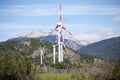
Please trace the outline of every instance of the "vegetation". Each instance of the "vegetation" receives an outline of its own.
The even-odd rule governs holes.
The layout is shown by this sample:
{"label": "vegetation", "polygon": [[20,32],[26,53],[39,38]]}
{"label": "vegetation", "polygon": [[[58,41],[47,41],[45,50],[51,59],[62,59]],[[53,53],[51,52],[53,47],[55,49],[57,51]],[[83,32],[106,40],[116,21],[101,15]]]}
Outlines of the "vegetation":
{"label": "vegetation", "polygon": [[24,57],[20,55],[19,54],[19,53],[14,54],[8,53],[1,53],[2,56],[0,56],[0,80],[33,80],[35,75],[35,67],[32,62],[31,59],[31,58]]}
{"label": "vegetation", "polygon": [[[80,61],[78,61],[78,63],[71,62],[70,60],[65,58],[64,61],[64,62],[59,63],[58,61],[56,64],[52,64],[52,56],[47,54],[52,53],[52,44],[49,42],[41,40],[34,39],[30,39],[32,40],[24,42],[14,41],[6,41],[4,44],[0,45],[0,80],[119,80],[120,78],[120,62],[116,63],[110,63],[104,60],[102,60],[93,56],[88,55],[84,54],[80,54]],[[35,54],[38,56],[32,56],[33,52],[35,51],[39,53],[39,50],[43,48],[45,48],[44,57],[44,65],[48,66],[46,67],[45,67],[42,65],[40,65],[40,54]],[[52,71],[50,72],[48,71],[49,67],[52,70],[62,70],[64,71],[63,72]],[[71,71],[65,71],[63,70],[69,70]],[[76,53],[79,53],[77,52],[73,51]],[[76,70],[71,70],[73,69],[75,69]]]}
{"label": "vegetation", "polygon": [[52,69],[53,68],[60,69],[64,69],[65,67],[65,66],[63,62],[59,62],[55,64],[51,64]]}
{"label": "vegetation", "polygon": [[116,63],[113,68],[112,73],[112,79],[115,80],[119,80],[120,78],[120,63]]}
{"label": "vegetation", "polygon": [[94,78],[88,74],[88,73],[83,70],[81,71],[74,71],[71,76],[72,79],[77,80],[94,80]]}
{"label": "vegetation", "polygon": [[[25,56],[32,56],[32,58],[35,64],[38,65],[40,64],[40,56],[39,52],[40,54],[40,49],[44,49],[44,63],[45,65],[49,65],[53,64],[51,63],[53,60],[52,56],[49,54],[52,54],[52,43],[51,43],[47,41],[35,39],[31,39],[31,40],[23,42],[17,41],[12,41],[10,40],[5,42],[4,44],[0,45],[0,52],[9,52],[13,54],[19,53],[20,55]],[[89,55],[81,54],[80,55],[80,60],[81,58],[80,62],[83,63],[85,61],[89,63],[89,62],[93,62],[94,57]],[[70,64],[71,65],[70,61],[71,62],[69,59],[65,58],[64,60],[65,62]],[[80,54],[78,52],[71,50],[73,49],[67,48],[72,51],[78,55]],[[34,57],[33,52],[36,51],[36,53]],[[79,61],[75,58],[77,57],[73,57],[78,61],[77,63],[79,63]]]}
{"label": "vegetation", "polygon": [[71,78],[71,74],[61,73],[54,74],[50,73],[45,73],[47,74],[41,74],[36,76],[37,79],[40,80],[74,80],[72,79]]}
{"label": "vegetation", "polygon": [[117,60],[120,60],[120,37],[116,37],[114,38],[108,39],[93,43],[89,45],[85,46],[78,50],[81,54],[82,53],[92,55],[103,58],[103,59],[110,60],[108,61],[113,62]]}

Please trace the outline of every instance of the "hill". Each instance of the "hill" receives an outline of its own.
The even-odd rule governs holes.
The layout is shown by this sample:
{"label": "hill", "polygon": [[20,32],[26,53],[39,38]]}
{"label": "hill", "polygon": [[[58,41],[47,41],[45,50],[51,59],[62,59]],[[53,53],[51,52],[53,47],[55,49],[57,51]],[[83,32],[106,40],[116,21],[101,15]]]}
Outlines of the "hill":
{"label": "hill", "polygon": [[[31,40],[23,41],[24,42],[18,41],[13,41],[9,40],[5,42],[3,43],[5,44],[0,45],[0,56],[3,52],[3,54],[19,54],[23,56],[30,57],[32,57],[33,61],[37,64],[40,64],[40,50],[43,49],[44,55],[44,64],[49,65],[52,63],[53,63],[53,49],[52,47],[53,43],[43,40],[35,39],[29,39]],[[94,57],[89,55],[81,54],[80,54],[77,52],[68,47],[67,46],[67,51],[64,47],[64,61],[66,62],[70,62],[71,64],[71,62],[75,63],[84,62],[82,61],[86,60],[86,62],[93,61]],[[56,61],[58,60],[57,49],[56,47]]]}
{"label": "hill", "polygon": [[81,49],[77,50],[81,53],[92,55],[103,58],[104,59],[111,61],[115,61],[120,60],[120,37],[116,37],[108,39],[93,43],[83,47]]}
{"label": "hill", "polygon": [[[9,40],[11,41],[6,41],[4,44],[0,45],[0,53],[6,53],[13,54],[17,54],[17,53],[22,55],[25,56],[31,56],[34,60],[36,63],[37,64],[39,64],[40,60],[40,50],[43,49],[44,55],[44,64],[48,65],[49,64],[53,62],[53,55],[52,50],[53,52],[52,46],[53,44],[47,41],[35,39],[33,39],[26,41],[22,42],[18,41],[13,41]],[[67,52],[64,48],[64,60],[69,60],[71,62],[79,62],[80,58],[80,55],[74,52],[72,49],[68,48],[67,47]],[[57,47],[56,49],[56,61],[58,57],[57,54]]]}

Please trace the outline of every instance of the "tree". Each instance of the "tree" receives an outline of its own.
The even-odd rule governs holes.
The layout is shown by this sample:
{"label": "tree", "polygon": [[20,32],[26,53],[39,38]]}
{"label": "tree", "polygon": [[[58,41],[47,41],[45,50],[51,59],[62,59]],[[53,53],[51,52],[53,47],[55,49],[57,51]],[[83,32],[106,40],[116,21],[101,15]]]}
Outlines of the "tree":
{"label": "tree", "polygon": [[4,55],[0,56],[0,79],[3,80],[33,80],[34,79],[34,75],[35,69],[31,61],[31,58],[25,57],[24,57],[18,54],[14,54],[6,53],[7,54],[2,54]]}
{"label": "tree", "polygon": [[63,62],[58,62],[56,63],[51,65],[52,68],[61,69],[65,68],[65,66]]}
{"label": "tree", "polygon": [[115,80],[120,80],[120,63],[116,63],[114,67],[113,66],[112,75],[112,79]]}

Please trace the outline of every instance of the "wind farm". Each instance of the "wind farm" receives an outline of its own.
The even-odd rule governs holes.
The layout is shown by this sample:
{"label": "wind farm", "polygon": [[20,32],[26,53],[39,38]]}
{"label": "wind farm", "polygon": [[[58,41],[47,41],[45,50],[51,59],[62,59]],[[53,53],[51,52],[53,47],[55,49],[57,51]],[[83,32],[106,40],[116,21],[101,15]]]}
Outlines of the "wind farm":
{"label": "wind farm", "polygon": [[58,1],[54,0],[51,2],[48,0],[40,1],[42,0],[17,0],[19,1],[13,0],[4,0],[0,2],[0,59],[0,80],[119,80],[120,78],[120,26],[119,28],[120,21],[119,17],[120,9],[120,0],[102,0],[98,1],[94,0],[90,1],[91,0],[78,0],[74,1],[70,0],[62,0]]}

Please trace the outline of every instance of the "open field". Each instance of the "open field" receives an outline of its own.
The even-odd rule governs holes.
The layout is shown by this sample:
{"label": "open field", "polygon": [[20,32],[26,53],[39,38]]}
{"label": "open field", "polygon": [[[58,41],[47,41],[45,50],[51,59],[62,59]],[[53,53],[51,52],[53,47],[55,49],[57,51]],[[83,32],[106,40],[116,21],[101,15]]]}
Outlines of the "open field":
{"label": "open field", "polygon": [[47,73],[45,74],[41,74],[37,75],[37,79],[40,80],[74,80],[71,78],[71,74],[65,73],[59,73],[55,74],[51,73]]}

